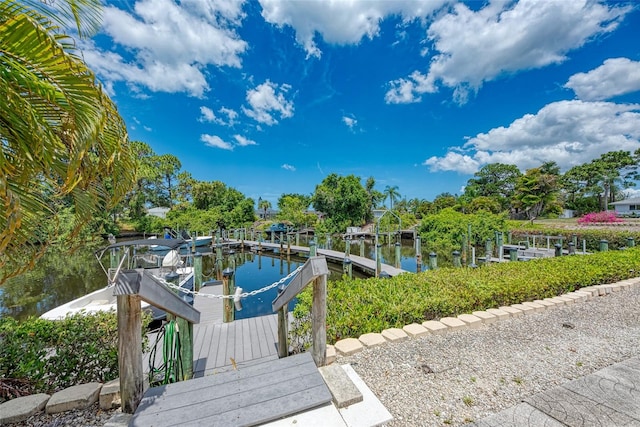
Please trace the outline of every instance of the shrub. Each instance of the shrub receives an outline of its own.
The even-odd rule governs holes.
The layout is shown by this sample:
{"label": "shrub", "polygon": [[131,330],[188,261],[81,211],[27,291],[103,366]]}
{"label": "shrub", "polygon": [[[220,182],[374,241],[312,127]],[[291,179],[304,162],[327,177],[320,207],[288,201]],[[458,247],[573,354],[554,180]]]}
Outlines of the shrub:
{"label": "shrub", "polygon": [[616,216],[615,212],[607,211],[603,211],[601,212],[595,212],[589,213],[583,216],[576,221],[580,224],[607,223],[611,223],[622,222],[622,220]]}
{"label": "shrub", "polygon": [[[0,401],[25,394],[41,393],[51,393],[76,384],[94,381],[105,382],[118,377],[118,365],[117,318],[114,312],[101,312],[93,314],[77,314],[58,321],[53,321],[37,318],[31,318],[20,322],[11,318],[0,318]],[[143,316],[143,343],[146,347],[146,329],[150,320],[149,316]]]}
{"label": "shrub", "polygon": [[[443,268],[416,274],[404,274],[388,279],[343,279],[329,284],[327,303],[327,342],[331,343],[347,337],[357,337],[362,334],[429,320],[526,301],[555,296],[591,285],[612,282],[635,276],[640,269],[640,247],[621,251],[612,251],[583,256],[567,256],[534,260],[527,262],[496,263],[478,268]],[[300,298],[296,310],[297,319],[303,321],[310,311],[311,298]],[[297,325],[302,331],[308,330]]]}

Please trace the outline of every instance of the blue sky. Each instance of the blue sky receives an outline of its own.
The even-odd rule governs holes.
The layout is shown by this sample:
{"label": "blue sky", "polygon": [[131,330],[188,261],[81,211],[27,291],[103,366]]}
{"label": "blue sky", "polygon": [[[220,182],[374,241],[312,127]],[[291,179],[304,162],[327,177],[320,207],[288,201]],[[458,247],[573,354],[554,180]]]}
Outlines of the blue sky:
{"label": "blue sky", "polygon": [[375,178],[379,190],[396,185],[402,197],[431,200],[441,192],[459,193],[472,174],[487,163],[515,164],[523,171],[554,159],[564,171],[613,150],[637,150],[640,146],[640,7],[637,3],[560,0],[465,2],[437,0],[321,0],[213,0],[123,0],[107,2],[101,33],[80,45],[85,59],[104,84],[126,122],[132,139],[148,143],[157,154],[175,154],[196,180],[220,180],[256,200],[260,197],[275,202],[282,193],[311,193],[329,173]]}

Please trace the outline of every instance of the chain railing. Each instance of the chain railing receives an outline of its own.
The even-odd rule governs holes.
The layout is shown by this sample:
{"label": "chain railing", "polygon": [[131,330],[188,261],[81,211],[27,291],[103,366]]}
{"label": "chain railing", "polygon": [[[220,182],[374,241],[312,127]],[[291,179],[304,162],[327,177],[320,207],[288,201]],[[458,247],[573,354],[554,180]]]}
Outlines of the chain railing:
{"label": "chain railing", "polygon": [[278,281],[259,289],[248,292],[243,292],[236,295],[221,295],[209,294],[191,290],[184,288],[169,282],[162,278],[154,275],[153,277],[160,282],[173,289],[196,296],[200,296],[212,299],[230,299],[245,298],[259,294],[270,290],[286,282],[298,273],[303,268],[303,264]]}

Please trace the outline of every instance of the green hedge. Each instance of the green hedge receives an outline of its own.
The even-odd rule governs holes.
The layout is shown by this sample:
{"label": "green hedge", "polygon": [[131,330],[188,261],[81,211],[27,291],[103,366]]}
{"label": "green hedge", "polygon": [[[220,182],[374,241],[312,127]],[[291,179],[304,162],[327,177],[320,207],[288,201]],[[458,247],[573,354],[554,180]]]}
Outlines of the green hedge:
{"label": "green hedge", "polygon": [[[416,274],[405,274],[388,279],[345,279],[330,283],[328,291],[327,340],[330,344],[347,337],[357,337],[364,333],[379,332],[387,328],[403,326],[415,322],[420,323],[426,320],[458,315],[464,313],[554,296],[591,285],[613,282],[635,276],[640,272],[640,247],[627,250],[606,252],[583,256],[578,255],[519,262],[493,264],[474,269],[468,268],[443,268]],[[308,334],[309,327],[305,324],[310,308],[311,297],[303,292],[293,313],[297,321],[293,329],[293,341],[300,342],[300,335]]]}
{"label": "green hedge", "polygon": [[[633,237],[637,245],[640,245],[640,232],[611,229],[588,229],[590,228],[574,229],[542,228],[534,230],[511,230],[512,242],[515,243],[526,240],[527,235],[531,236],[534,235],[544,238],[544,236],[563,236],[563,247],[566,249],[569,242],[572,241],[573,235],[577,235],[577,245],[576,250],[581,252],[583,239],[586,243],[587,251],[599,251],[600,240],[607,240],[609,249],[612,250],[623,248],[627,246],[627,238]],[[546,245],[546,240],[539,240],[536,236],[536,246]],[[557,242],[551,241],[552,246]],[[533,241],[530,237],[529,242]]]}
{"label": "green hedge", "polygon": [[[51,393],[73,385],[94,381],[105,382],[118,377],[117,338],[117,320],[114,312],[103,312],[94,314],[78,314],[59,321],[53,321],[36,318],[31,318],[20,322],[11,318],[0,318],[0,401],[26,394],[41,393]],[[149,320],[148,316],[144,316],[142,335],[146,344],[146,329]]]}

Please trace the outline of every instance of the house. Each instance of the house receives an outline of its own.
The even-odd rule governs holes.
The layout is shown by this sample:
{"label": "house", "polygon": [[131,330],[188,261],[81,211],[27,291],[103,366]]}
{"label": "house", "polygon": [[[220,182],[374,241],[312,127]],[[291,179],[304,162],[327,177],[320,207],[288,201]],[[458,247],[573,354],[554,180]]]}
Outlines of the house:
{"label": "house", "polygon": [[621,216],[640,215],[640,198],[633,198],[610,203],[608,204],[614,207],[615,212],[617,216]]}
{"label": "house", "polygon": [[152,207],[154,208],[150,208],[147,210],[147,214],[151,216],[155,216],[163,219],[166,218],[166,214],[170,209],[166,207]]}

